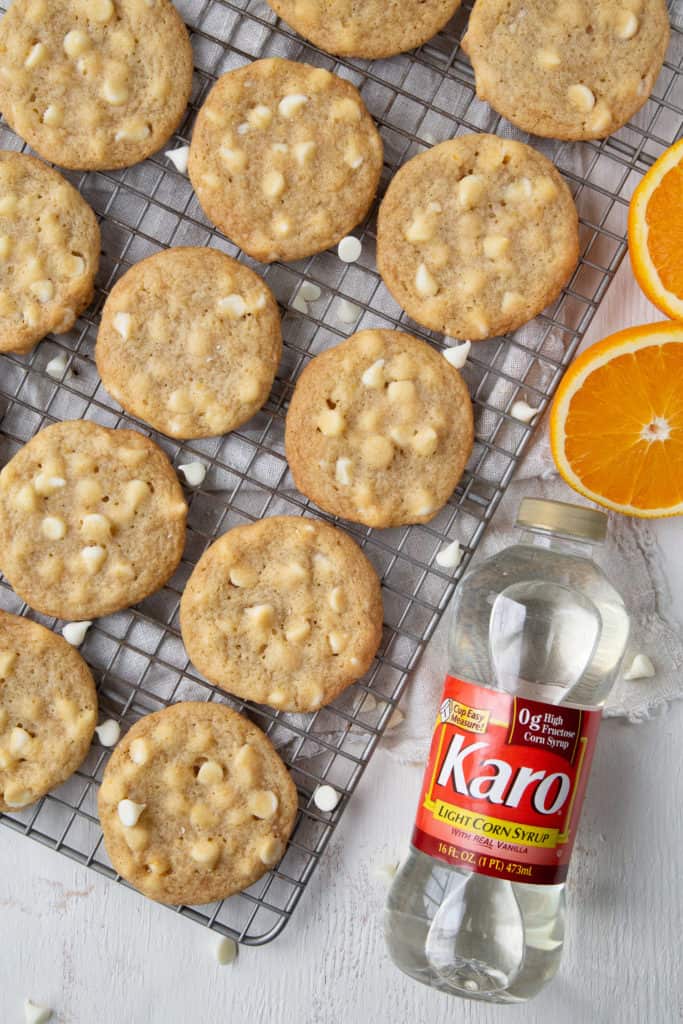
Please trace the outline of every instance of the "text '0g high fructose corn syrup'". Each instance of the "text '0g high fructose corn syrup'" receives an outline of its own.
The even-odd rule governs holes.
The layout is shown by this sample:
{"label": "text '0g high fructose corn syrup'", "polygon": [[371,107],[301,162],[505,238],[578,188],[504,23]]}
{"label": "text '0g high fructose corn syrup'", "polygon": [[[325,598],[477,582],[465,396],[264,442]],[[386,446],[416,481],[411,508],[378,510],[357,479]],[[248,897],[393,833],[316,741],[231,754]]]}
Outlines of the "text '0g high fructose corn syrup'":
{"label": "text '0g high fructose corn syrup'", "polygon": [[385,911],[385,935],[392,960],[408,975],[428,985],[459,996],[495,1002],[519,1002],[534,996],[558,971],[564,937],[565,901],[564,886],[603,706],[619,670],[629,636],[629,619],[621,597],[591,558],[590,546],[605,540],[607,516],[589,508],[525,498],[516,523],[525,531],[518,542],[478,565],[463,578],[452,601],[448,673],[435,724],[409,855],[392,884]]}

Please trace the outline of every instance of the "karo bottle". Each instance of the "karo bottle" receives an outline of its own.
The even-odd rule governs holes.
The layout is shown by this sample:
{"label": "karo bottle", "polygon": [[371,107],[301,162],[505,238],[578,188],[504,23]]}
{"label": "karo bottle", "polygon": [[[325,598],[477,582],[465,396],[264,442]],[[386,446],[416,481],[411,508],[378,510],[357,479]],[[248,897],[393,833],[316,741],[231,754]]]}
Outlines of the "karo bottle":
{"label": "karo bottle", "polygon": [[605,540],[607,515],[587,507],[527,498],[521,502],[516,525],[524,530],[518,542],[467,572],[454,595],[449,640],[449,671],[437,717],[410,850],[390,889],[385,914],[385,936],[392,960],[406,974],[430,986],[463,997],[501,1003],[521,1002],[533,996],[555,975],[560,961],[565,929],[565,880],[604,702],[616,678],[628,642],[629,620],[622,598],[591,558],[591,546]]}

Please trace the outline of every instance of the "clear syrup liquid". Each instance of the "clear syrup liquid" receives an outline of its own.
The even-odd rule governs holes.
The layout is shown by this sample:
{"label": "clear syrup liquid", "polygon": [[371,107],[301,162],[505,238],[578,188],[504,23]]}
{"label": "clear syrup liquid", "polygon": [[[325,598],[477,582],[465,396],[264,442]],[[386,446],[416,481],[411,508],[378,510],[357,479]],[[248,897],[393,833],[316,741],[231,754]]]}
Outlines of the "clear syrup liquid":
{"label": "clear syrup liquid", "polygon": [[[603,706],[617,674],[628,641],[629,620],[621,597],[591,559],[587,546],[544,535],[526,535],[528,541],[507,549],[473,569],[462,582],[454,598],[449,646],[449,673],[467,681],[540,701],[593,709]],[[390,888],[385,915],[385,935],[391,958],[404,973],[432,987],[465,997],[503,1003],[524,1001],[537,993],[557,973],[565,934],[565,885],[533,885],[492,878],[449,865],[412,848]]]}

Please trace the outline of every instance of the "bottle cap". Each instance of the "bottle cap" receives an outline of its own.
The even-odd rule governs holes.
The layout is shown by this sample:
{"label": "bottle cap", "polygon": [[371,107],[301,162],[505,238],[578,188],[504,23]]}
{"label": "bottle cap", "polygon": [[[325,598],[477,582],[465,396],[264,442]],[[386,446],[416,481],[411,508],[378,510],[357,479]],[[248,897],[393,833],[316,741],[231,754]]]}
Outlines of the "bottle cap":
{"label": "bottle cap", "polygon": [[532,498],[524,498],[520,505],[516,521],[517,526],[544,531],[572,538],[600,543],[604,542],[607,532],[608,518],[606,514],[596,509],[563,502]]}

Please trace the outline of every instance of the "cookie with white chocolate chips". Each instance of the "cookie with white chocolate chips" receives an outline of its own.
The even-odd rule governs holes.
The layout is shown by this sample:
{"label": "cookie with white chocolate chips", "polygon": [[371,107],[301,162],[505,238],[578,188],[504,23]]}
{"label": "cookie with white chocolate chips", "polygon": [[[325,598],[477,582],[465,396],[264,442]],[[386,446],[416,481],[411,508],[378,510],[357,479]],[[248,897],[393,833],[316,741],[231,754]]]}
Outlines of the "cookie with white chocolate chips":
{"label": "cookie with white chocolate chips", "polygon": [[569,140],[604,138],[621,128],[643,105],[651,93],[665,56],[670,34],[666,0],[558,0],[476,0],[462,44],[474,67],[478,97],[487,101],[499,113],[524,130],[540,136]]}
{"label": "cookie with white chocolate chips", "polygon": [[44,428],[15,454],[0,473],[0,567],[15,590],[29,606],[44,614],[70,620],[93,619],[133,605],[161,587],[175,571],[184,548],[187,507],[175,472],[164,452],[154,442],[134,431],[109,429],[88,421],[68,421]]}
{"label": "cookie with white chocolate chips", "polygon": [[323,69],[282,59],[263,59],[221,76],[200,111],[194,128],[189,161],[189,175],[204,213],[220,230],[252,257],[263,262],[296,260],[323,251],[340,240],[364,219],[376,194],[383,163],[382,141],[358,91],[352,84]]}
{"label": "cookie with white chocolate chips", "polygon": [[511,331],[529,321],[555,300],[575,269],[579,254],[578,214],[570,190],[551,162],[536,150],[522,143],[487,134],[462,136],[439,145],[407,162],[392,180],[378,213],[377,266],[390,292],[415,322],[453,337],[480,340]]}
{"label": "cookie with white chocolate chips", "polygon": [[31,156],[0,150],[0,352],[27,352],[49,332],[64,333],[71,329],[80,313],[88,306],[92,298],[100,251],[100,232],[95,214],[77,191],[59,173]]}
{"label": "cookie with white chocolate chips", "polygon": [[351,56],[373,59],[390,56],[415,48],[430,39],[444,27],[460,6],[460,0],[268,0],[271,7],[300,34],[327,52],[342,56]]}
{"label": "cookie with white chocolate chips", "polygon": [[198,438],[227,433],[248,420],[264,403],[270,391],[281,354],[282,343],[278,306],[269,288],[256,273],[220,251],[206,248],[172,248],[135,264],[115,285],[104,307],[95,350],[96,363],[104,385],[122,406],[160,431],[175,438]]}
{"label": "cookie with white chocolate chips", "polygon": [[14,0],[0,23],[0,107],[11,127],[46,159],[72,169],[113,169],[131,166],[157,151],[178,127],[187,105],[192,85],[193,59],[188,32],[170,0]]}
{"label": "cookie with white chocolate chips", "polygon": [[463,472],[473,446],[473,417],[471,400],[461,375],[429,344],[407,334],[389,330],[365,330],[314,358],[299,377],[287,415],[285,441],[287,458],[297,488],[326,511],[352,521],[379,528],[429,522],[446,503]]}
{"label": "cookie with white chocolate chips", "polygon": [[266,735],[249,720],[221,703],[182,702],[139,719],[116,747],[106,767],[98,798],[98,809],[107,851],[116,870],[146,896],[163,903],[197,905],[219,900],[248,887],[281,860],[297,814],[297,792],[288,771]]}
{"label": "cookie with white chocolate chips", "polygon": [[23,618],[0,611],[0,812],[16,810],[32,803],[71,776],[87,756],[97,718],[97,700],[94,681],[87,665],[78,652],[63,639],[42,626]]}
{"label": "cookie with white chocolate chips", "polygon": [[192,662],[211,682],[240,697],[288,711],[310,712],[328,703],[369,669],[382,637],[383,608],[379,581],[373,566],[353,540],[334,526],[308,518],[279,516],[229,530],[204,553],[189,580],[181,601],[180,616],[183,639]]}

